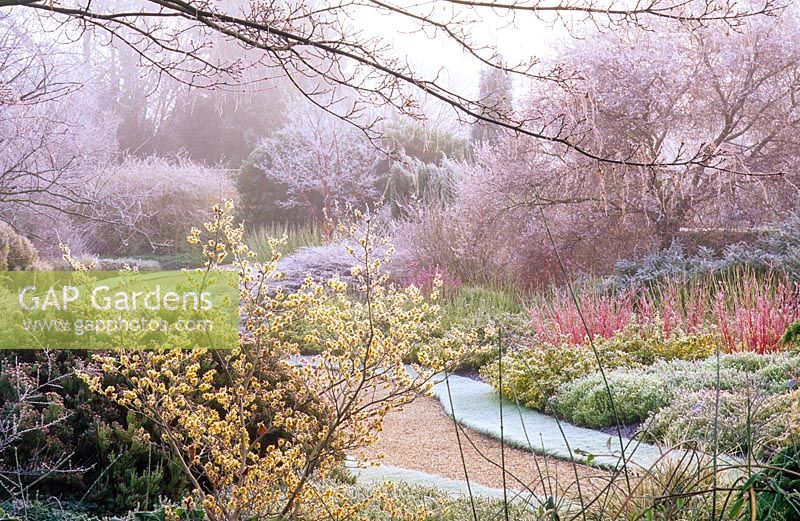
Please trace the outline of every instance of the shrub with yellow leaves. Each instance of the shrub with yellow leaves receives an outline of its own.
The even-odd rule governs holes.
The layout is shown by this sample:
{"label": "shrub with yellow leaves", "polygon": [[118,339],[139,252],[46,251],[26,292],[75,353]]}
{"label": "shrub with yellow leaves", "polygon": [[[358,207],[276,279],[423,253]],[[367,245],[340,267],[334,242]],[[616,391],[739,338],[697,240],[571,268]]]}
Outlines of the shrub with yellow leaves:
{"label": "shrub with yellow leaves", "polygon": [[[339,518],[358,516],[358,509],[327,479],[346,453],[355,453],[374,442],[387,412],[428,391],[433,374],[441,368],[441,359],[420,353],[419,358],[428,367],[416,366],[409,372],[402,361],[410,351],[432,344],[431,335],[438,325],[437,295],[423,296],[418,289],[394,287],[380,271],[385,258],[375,254],[386,242],[375,235],[373,217],[357,214],[357,223],[341,230],[349,239],[355,265],[352,287],[337,279],[323,284],[308,279],[299,291],[288,293],[277,287],[279,252],[261,263],[243,242],[243,226],[233,224],[231,202],[213,208],[213,219],[201,230],[193,228],[188,242],[202,246],[206,270],[230,269],[231,265],[239,271],[242,327],[239,345],[217,350],[120,351],[94,357],[94,367],[83,374],[92,389],[152,421],[192,483],[209,520]],[[320,355],[305,359],[298,354],[303,347],[291,331],[292,324],[299,319],[312,326],[301,341]],[[270,244],[276,252],[281,241]]]}

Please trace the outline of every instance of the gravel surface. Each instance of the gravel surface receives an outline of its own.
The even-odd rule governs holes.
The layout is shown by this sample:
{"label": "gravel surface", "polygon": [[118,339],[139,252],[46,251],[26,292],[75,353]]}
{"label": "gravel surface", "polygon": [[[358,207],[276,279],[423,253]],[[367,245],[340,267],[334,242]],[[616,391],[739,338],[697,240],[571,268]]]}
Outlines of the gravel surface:
{"label": "gravel surface", "polygon": [[[392,411],[386,418],[378,443],[363,452],[350,454],[357,459],[433,474],[452,480],[464,480],[465,476],[452,418],[446,414],[437,400],[429,398],[420,398],[400,410]],[[538,494],[547,494],[557,481],[563,491],[573,484],[576,470],[571,463],[544,456],[535,455],[527,451],[506,447],[506,485],[509,489],[528,490]],[[501,460],[501,446],[499,441],[465,429],[462,433],[461,439],[470,481],[488,487],[497,489],[504,487],[502,473],[498,465]],[[577,464],[577,472],[582,478],[602,474],[599,470]],[[539,477],[549,475],[550,479]]]}

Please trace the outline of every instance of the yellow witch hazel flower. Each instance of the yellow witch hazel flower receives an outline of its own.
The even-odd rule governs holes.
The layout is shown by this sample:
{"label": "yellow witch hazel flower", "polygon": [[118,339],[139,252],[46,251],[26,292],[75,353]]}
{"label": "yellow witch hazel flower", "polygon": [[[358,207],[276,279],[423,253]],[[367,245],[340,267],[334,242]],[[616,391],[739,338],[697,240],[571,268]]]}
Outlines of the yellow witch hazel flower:
{"label": "yellow witch hazel flower", "polygon": [[[244,227],[233,222],[233,204],[229,201],[212,208],[212,219],[201,229],[193,228],[187,241],[202,248],[206,270],[235,269],[240,272],[240,311],[243,321],[239,345],[220,350],[168,350],[96,355],[93,362],[103,373],[83,374],[93,391],[104,393],[131,411],[148,418],[160,440],[168,445],[195,490],[195,504],[201,505],[210,521],[234,521],[258,519],[330,519],[358,519],[364,502],[380,501],[400,519],[415,519],[423,513],[404,509],[376,491],[376,497],[350,501],[325,479],[343,460],[345,450],[355,452],[375,442],[386,414],[427,392],[441,361],[424,353],[438,327],[438,305],[425,299],[418,289],[391,286],[381,271],[386,259],[386,241],[376,235],[371,215],[358,214],[359,223],[343,227],[356,264],[351,285],[337,279],[322,284],[308,278],[299,290],[287,293],[277,286],[279,254],[259,260],[243,241]],[[404,362],[415,351],[431,365],[408,372]],[[300,357],[299,352],[312,347],[320,353],[312,359]],[[276,249],[286,239],[273,241]]]}

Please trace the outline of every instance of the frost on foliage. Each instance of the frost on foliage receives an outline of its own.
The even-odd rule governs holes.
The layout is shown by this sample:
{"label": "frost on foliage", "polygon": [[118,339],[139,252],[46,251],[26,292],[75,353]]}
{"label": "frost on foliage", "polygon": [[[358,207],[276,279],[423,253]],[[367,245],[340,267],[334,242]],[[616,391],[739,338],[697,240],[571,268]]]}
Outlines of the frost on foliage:
{"label": "frost on foliage", "polygon": [[[347,246],[345,242],[302,248],[293,254],[282,259],[279,263],[278,268],[283,274],[281,280],[275,282],[274,285],[290,291],[299,289],[308,277],[318,282],[323,282],[337,277],[346,282],[352,279],[352,270],[356,263],[355,259],[348,253]],[[387,248],[381,248],[376,253],[379,258],[386,257]]]}
{"label": "frost on foliage", "polygon": [[356,128],[322,111],[294,111],[290,124],[272,137],[261,142],[260,146],[265,158],[259,166],[268,178],[286,186],[286,198],[279,203],[288,208],[300,207],[305,209],[314,222],[321,223],[334,216],[338,209],[349,205],[358,206],[371,202],[379,197],[378,182],[379,165],[384,157]]}

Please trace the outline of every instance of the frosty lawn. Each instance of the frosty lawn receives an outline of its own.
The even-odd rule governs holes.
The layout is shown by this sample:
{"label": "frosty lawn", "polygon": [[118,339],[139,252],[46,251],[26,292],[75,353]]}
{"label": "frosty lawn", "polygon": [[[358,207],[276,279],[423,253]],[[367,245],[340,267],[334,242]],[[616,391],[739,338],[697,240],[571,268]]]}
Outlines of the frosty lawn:
{"label": "frosty lawn", "polygon": [[[463,496],[468,495],[471,489],[472,494],[482,496],[500,499],[504,498],[504,490],[493,488],[474,483],[472,483],[468,489],[466,481],[448,479],[443,477],[419,471],[401,468],[389,465],[380,465],[363,467],[358,465],[352,458],[347,458],[346,466],[358,479],[360,483],[371,484],[385,482],[402,483],[436,488],[454,496]],[[541,499],[528,492],[523,492],[513,489],[507,489],[506,494],[510,500],[527,502],[531,504],[538,504]]]}
{"label": "frosty lawn", "polygon": [[[618,465],[620,458],[619,438],[595,430],[573,426],[565,422],[561,422],[562,433],[557,422],[554,418],[517,405],[503,398],[503,422],[504,438],[507,443],[521,448],[567,460],[573,458],[576,462],[612,466]],[[472,379],[451,374],[449,378],[452,400],[458,422],[462,425],[477,432],[500,439],[500,397],[489,385]],[[623,438],[626,460],[649,468],[661,455],[657,447]],[[437,397],[448,414],[452,415],[446,384],[443,380],[434,386],[433,394]]]}

